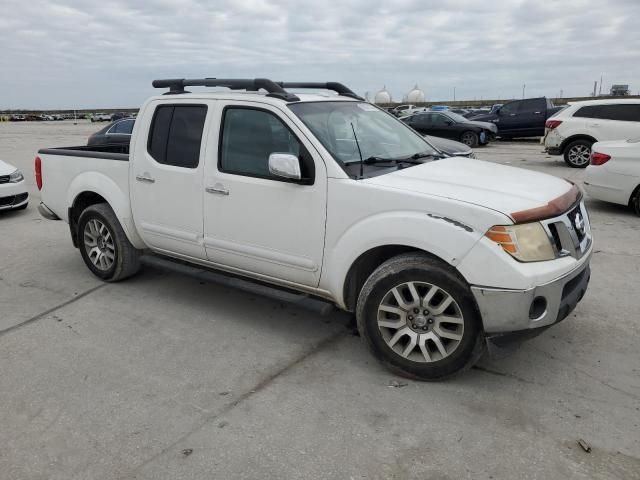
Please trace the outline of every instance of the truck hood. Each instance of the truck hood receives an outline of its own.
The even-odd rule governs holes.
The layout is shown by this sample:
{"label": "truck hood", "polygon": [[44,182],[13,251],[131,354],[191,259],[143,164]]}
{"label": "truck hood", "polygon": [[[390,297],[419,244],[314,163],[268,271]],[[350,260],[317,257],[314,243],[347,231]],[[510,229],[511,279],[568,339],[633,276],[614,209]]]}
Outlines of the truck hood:
{"label": "truck hood", "polygon": [[3,176],[8,175],[16,171],[16,167],[13,166],[0,160],[0,176]]}
{"label": "truck hood", "polygon": [[545,206],[551,201],[569,192],[573,186],[568,181],[549,175],[519,168],[512,167],[461,157],[451,157],[396,171],[392,173],[374,177],[363,181],[378,186],[438,196],[477,205],[500,212],[508,216],[513,213]]}

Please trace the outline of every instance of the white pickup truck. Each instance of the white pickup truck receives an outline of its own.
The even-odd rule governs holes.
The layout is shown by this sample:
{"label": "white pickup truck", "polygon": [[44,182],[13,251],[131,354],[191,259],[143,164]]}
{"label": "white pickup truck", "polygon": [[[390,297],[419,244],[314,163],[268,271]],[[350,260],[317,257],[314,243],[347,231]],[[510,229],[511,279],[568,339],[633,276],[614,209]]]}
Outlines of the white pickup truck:
{"label": "white pickup truck", "polygon": [[[394,371],[417,379],[442,379],[473,365],[487,346],[499,346],[534,335],[566,317],[583,297],[590,277],[591,232],[580,189],[565,180],[534,172],[470,159],[445,156],[420,135],[388,113],[366,102],[340,83],[278,83],[265,79],[227,79],[155,80],[154,87],[170,89],[166,94],[150,98],[141,108],[129,147],[113,146],[40,149],[35,161],[43,217],[68,221],[72,239],[89,269],[104,281],[119,281],[138,272],[141,254],[155,254],[246,277],[324,299],[356,315],[359,331],[375,355]],[[231,91],[185,92],[187,86],[226,87]],[[336,93],[291,93],[305,88],[332,90]]]}

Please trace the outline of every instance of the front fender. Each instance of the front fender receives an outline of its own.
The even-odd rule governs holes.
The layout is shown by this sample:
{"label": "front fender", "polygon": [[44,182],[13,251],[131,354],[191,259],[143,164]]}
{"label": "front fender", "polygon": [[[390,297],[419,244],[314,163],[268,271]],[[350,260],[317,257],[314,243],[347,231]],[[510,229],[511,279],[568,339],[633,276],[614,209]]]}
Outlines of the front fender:
{"label": "front fender", "polygon": [[431,253],[451,265],[455,267],[484,234],[463,222],[438,214],[412,211],[391,211],[370,216],[357,222],[344,231],[327,252],[320,287],[331,292],[338,305],[344,308],[343,286],[351,265],[364,253],[376,247],[395,245],[411,247]]}
{"label": "front fender", "polygon": [[134,247],[141,249],[147,248],[138,234],[135,225],[133,221],[128,192],[123,191],[113,179],[99,172],[89,171],[77,175],[72,181],[67,191],[67,205],[73,206],[77,197],[84,192],[92,192],[97,194],[104,198],[114,211],[127,237]]}

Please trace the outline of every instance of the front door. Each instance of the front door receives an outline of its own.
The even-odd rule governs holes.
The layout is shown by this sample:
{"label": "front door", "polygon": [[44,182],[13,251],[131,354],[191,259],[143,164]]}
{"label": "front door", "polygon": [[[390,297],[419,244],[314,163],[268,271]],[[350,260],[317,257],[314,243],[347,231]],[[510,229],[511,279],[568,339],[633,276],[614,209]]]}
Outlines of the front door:
{"label": "front door", "polygon": [[[172,105],[162,102],[152,103],[147,106],[154,113],[140,115],[136,143],[131,148],[133,161],[130,167],[131,205],[138,230],[147,245],[155,250],[201,259],[206,259],[203,243],[203,179],[205,148],[202,139],[208,112],[214,104],[175,101]],[[149,132],[148,139],[144,132]]]}
{"label": "front door", "polygon": [[[325,166],[317,151],[308,143],[295,125],[277,108],[266,104],[247,102],[221,102],[220,125],[217,142],[219,151],[210,153],[205,174],[204,237],[207,257],[211,262],[237,271],[313,287],[318,285],[321,271],[325,233],[327,180]],[[295,154],[301,161],[303,176],[309,179],[305,184],[286,181],[269,173],[268,156],[275,152]]]}

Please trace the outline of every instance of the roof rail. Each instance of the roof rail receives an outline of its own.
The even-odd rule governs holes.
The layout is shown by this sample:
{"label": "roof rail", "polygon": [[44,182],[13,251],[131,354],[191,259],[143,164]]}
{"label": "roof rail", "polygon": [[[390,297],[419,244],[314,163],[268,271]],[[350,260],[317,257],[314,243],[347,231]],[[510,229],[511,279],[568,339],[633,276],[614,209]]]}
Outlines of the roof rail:
{"label": "roof rail", "polygon": [[292,88],[296,89],[300,88],[321,89],[331,90],[334,91],[340,95],[350,97],[359,100],[365,100],[356,94],[350,89],[341,83],[335,82],[328,82],[324,83],[320,82],[277,82],[277,84],[284,88]]}
{"label": "roof rail", "polygon": [[228,79],[205,78],[201,79],[159,79],[152,82],[153,88],[170,88],[166,94],[177,94],[188,93],[184,88],[188,86],[225,87],[234,90],[238,90],[257,91],[263,89],[268,92],[267,96],[278,98],[287,101],[293,102],[301,100],[296,95],[289,93],[280,85],[268,79],[263,78],[249,79]]}
{"label": "roof rail", "polygon": [[152,82],[153,88],[170,88],[165,94],[176,94],[189,93],[184,88],[188,86],[224,87],[234,90],[239,90],[256,91],[263,89],[268,92],[267,96],[278,98],[290,102],[295,102],[301,100],[295,94],[287,92],[284,88],[295,88],[324,89],[334,91],[340,95],[345,96],[359,100],[365,100],[343,84],[336,82],[275,82],[269,79],[264,78],[248,79],[228,79],[205,78],[201,79],[159,79]]}

